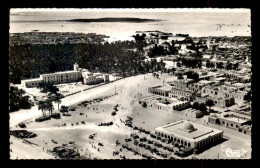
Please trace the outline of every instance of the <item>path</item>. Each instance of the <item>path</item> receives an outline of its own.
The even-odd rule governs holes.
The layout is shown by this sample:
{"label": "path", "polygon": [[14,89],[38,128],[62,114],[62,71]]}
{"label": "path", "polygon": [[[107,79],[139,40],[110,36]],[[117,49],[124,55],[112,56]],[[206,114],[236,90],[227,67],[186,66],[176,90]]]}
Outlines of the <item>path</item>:
{"label": "path", "polygon": [[[76,104],[85,100],[95,98],[102,94],[104,92],[110,90],[114,90],[114,86],[124,85],[125,84],[125,80],[134,80],[134,79],[139,76],[132,76],[134,77],[130,77],[116,81],[112,83],[104,85],[88,90],[69,96],[61,99],[62,103],[59,106],[64,105],[68,106]],[[42,113],[38,108],[37,106],[33,106],[32,108],[27,110],[23,109],[19,110],[20,111],[10,113],[9,116],[10,117],[9,124],[11,128],[21,122],[23,122],[27,120],[36,118],[42,115]],[[56,111],[57,109],[57,103],[53,102],[54,108]]]}

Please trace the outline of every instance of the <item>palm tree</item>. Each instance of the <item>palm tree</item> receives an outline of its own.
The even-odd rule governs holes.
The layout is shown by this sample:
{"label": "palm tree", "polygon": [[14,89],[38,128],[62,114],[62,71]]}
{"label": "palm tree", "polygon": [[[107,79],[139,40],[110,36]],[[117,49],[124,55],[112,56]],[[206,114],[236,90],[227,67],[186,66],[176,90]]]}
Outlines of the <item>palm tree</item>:
{"label": "palm tree", "polygon": [[209,68],[211,67],[211,64],[209,60],[207,60],[206,63],[206,67]]}
{"label": "palm tree", "polygon": [[192,106],[192,108],[197,109],[198,109],[199,105],[199,103],[198,102],[194,102]]}
{"label": "palm tree", "polygon": [[56,94],[54,102],[55,101],[58,105],[58,111],[59,109],[59,104],[62,102],[60,98],[59,100],[59,98]]}
{"label": "palm tree", "polygon": [[52,102],[48,102],[46,105],[46,108],[49,112],[50,117],[52,114],[53,109],[54,111],[54,107]]}
{"label": "palm tree", "polygon": [[232,69],[234,70],[238,70],[239,63],[238,65],[238,63],[234,63],[236,64],[233,64]]}
{"label": "palm tree", "polygon": [[45,87],[45,83],[44,82],[40,82],[38,86],[36,87],[39,88],[41,90]]}
{"label": "palm tree", "polygon": [[231,70],[232,68],[232,62],[231,64],[229,60],[226,64],[225,68],[228,70]]}
{"label": "palm tree", "polygon": [[210,99],[209,98],[206,102],[206,107],[207,105],[209,107],[209,111],[211,111],[211,106],[214,106],[214,101]]}
{"label": "palm tree", "polygon": [[210,67],[213,68],[215,68],[216,67],[214,63],[210,63]]}
{"label": "palm tree", "polygon": [[178,74],[178,79],[184,79],[184,78],[182,74]]}
{"label": "palm tree", "polygon": [[220,63],[217,63],[217,68],[222,69],[224,68],[222,67],[224,67],[222,62],[218,62]]}
{"label": "palm tree", "polygon": [[45,112],[43,111],[46,109],[46,105],[45,102],[41,101],[39,101],[38,108],[38,110],[41,110],[44,117],[45,116],[46,116]]}
{"label": "palm tree", "polygon": [[162,74],[162,70],[165,68],[165,64],[162,59],[159,63],[159,66]]}
{"label": "palm tree", "polygon": [[181,67],[182,65],[180,61],[177,62],[177,67]]}

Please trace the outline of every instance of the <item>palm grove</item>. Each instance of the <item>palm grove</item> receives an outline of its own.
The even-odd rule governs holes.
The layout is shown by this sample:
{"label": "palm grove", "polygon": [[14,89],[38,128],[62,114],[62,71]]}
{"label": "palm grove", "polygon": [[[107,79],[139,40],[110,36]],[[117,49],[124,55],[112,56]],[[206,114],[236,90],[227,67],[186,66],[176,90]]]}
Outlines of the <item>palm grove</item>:
{"label": "palm grove", "polygon": [[165,67],[159,66],[160,62],[155,68],[148,62],[144,62],[144,57],[142,53],[138,51],[136,52],[130,49],[141,48],[147,45],[146,43],[141,41],[135,42],[128,41],[124,42],[119,42],[100,44],[83,43],[81,44],[26,44],[20,45],[14,44],[10,46],[10,82],[16,84],[20,83],[21,79],[35,78],[44,73],[50,73],[72,69],[75,62],[78,62],[80,67],[88,69],[93,72],[117,73],[120,75],[124,76],[148,72],[154,70],[160,70]]}
{"label": "palm grove", "polygon": [[[72,44],[67,43],[61,44],[27,44],[29,43],[17,44],[12,41],[12,36],[10,36],[9,77],[10,83],[19,84],[22,79],[35,78],[39,77],[40,74],[46,73],[50,73],[72,69],[73,69],[73,65],[76,61],[80,67],[85,68],[93,72],[115,73],[123,77],[157,71],[170,72],[165,70],[165,62],[154,59],[150,61],[145,61],[145,56],[143,48],[155,43],[153,41],[148,44],[143,38],[136,38],[135,41],[118,41],[110,43],[106,42],[103,44],[94,44],[90,43]],[[150,57],[164,56],[170,54],[177,54],[180,47],[175,47],[175,44],[190,42],[193,44],[190,48],[196,51],[195,54],[191,54],[190,58],[181,57],[177,59],[178,63],[177,66],[179,67],[183,65],[187,67],[201,67],[201,54],[194,45],[191,39],[188,38],[183,41],[172,41],[171,44],[167,43],[168,47],[158,46],[156,44],[149,48],[148,55]],[[43,86],[40,85],[42,92],[46,92],[46,89],[56,94],[58,92],[52,87],[47,85]],[[190,74],[190,76],[196,79],[197,75]],[[11,99],[11,104],[14,104],[13,99]],[[175,71],[175,69],[171,69],[170,71]],[[15,94],[14,92],[10,92],[10,94]],[[49,110],[51,114],[51,106]],[[24,107],[14,109],[19,109]]]}
{"label": "palm grove", "polygon": [[[153,62],[145,62],[143,54],[139,51],[135,52],[132,49],[145,47],[147,44],[142,41],[129,41],[99,44],[84,43],[80,44],[18,44],[12,43],[12,38],[10,35],[9,60],[9,75],[10,83],[19,84],[22,79],[37,78],[41,74],[46,73],[50,73],[72,69],[75,62],[78,62],[80,67],[88,69],[92,72],[97,72],[116,73],[121,76],[125,77],[141,73],[163,70],[165,66],[163,62],[151,61]],[[10,106],[10,112],[16,111],[20,109],[27,109],[31,107],[29,96],[24,96],[24,91],[15,87],[9,88]],[[46,93],[46,91],[56,94],[58,90],[54,86],[41,84],[41,91]],[[47,105],[45,104],[38,108],[43,111],[44,116],[46,108],[52,114],[52,104]]]}

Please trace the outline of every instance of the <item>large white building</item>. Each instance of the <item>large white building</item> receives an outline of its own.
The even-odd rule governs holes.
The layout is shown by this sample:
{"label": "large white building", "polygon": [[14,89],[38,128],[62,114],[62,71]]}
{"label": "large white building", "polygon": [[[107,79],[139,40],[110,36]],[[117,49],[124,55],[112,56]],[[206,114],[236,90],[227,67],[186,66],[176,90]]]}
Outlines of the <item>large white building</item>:
{"label": "large white building", "polygon": [[43,82],[43,79],[39,78],[37,78],[33,79],[21,80],[21,83],[22,87],[36,87],[40,84],[39,83]]}
{"label": "large white building", "polygon": [[58,72],[49,74],[44,74],[40,75],[40,78],[43,79],[44,82],[48,83],[52,83],[56,84],[60,83],[75,82],[79,80],[82,76],[82,72],[80,71],[73,70],[71,71]]}
{"label": "large white building", "polygon": [[83,79],[83,83],[86,84],[96,84],[104,82],[108,82],[109,80],[109,75],[107,74],[95,73],[87,72],[83,72],[82,75]]}
{"label": "large white building", "polygon": [[64,83],[75,82],[80,80],[82,76],[82,71],[86,71],[83,69],[79,69],[78,65],[76,62],[74,65],[74,70],[68,71],[58,72],[46,74],[42,74],[41,73],[40,78],[33,79],[21,80],[21,85],[24,87],[36,87],[42,82],[47,83],[51,83],[55,84]]}
{"label": "large white building", "polygon": [[24,87],[37,87],[41,82],[48,83],[58,84],[63,83],[75,82],[79,81],[83,78],[84,85],[85,84],[94,84],[106,81],[106,82],[109,81],[109,76],[100,74],[99,73],[93,74],[89,72],[85,69],[79,68],[79,66],[76,62],[74,65],[74,70],[68,71],[58,72],[46,74],[42,74],[41,73],[40,78],[21,80],[21,85]]}
{"label": "large white building", "polygon": [[172,123],[156,128],[155,129],[155,134],[160,137],[167,138],[173,141],[173,143],[178,143],[186,147],[195,148],[199,149],[209,145],[222,139],[223,137],[223,131],[207,127],[199,124],[193,123],[189,121],[183,120],[182,120]]}

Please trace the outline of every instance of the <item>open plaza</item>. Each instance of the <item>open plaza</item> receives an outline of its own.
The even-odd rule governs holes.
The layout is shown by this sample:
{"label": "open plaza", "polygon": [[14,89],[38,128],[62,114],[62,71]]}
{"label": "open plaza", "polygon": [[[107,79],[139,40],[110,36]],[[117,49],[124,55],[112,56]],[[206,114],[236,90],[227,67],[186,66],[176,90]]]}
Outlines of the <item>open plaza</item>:
{"label": "open plaza", "polygon": [[[250,158],[251,150],[251,137],[220,126],[208,123],[208,116],[197,118],[181,114],[182,111],[163,110],[151,107],[145,108],[138,102],[144,98],[153,95],[148,92],[148,88],[158,85],[162,85],[162,78],[170,80],[171,76],[167,74],[163,74],[159,79],[150,74],[145,74],[126,78],[69,96],[61,99],[62,101],[61,105],[75,107],[76,111],[69,111],[70,116],[61,116],[61,119],[53,119],[42,122],[35,122],[34,119],[41,115],[41,111],[34,108],[27,111],[17,112],[10,114],[10,130],[22,129],[16,125],[20,122],[26,122],[26,130],[36,133],[37,137],[28,140],[33,144],[24,143],[20,140],[14,137],[11,140],[11,150],[10,154],[12,159],[24,157],[20,154],[26,146],[31,146],[32,149],[29,155],[37,155],[39,159],[55,158],[51,152],[54,147],[63,145],[74,149],[88,159],[92,159],[96,158],[117,159],[124,157],[128,159],[144,159],[144,156],[136,154],[121,146],[125,145],[137,149],[133,142],[126,142],[126,139],[131,138],[131,134],[135,133],[141,137],[152,138],[148,135],[132,129],[124,124],[128,117],[133,117],[132,125],[147,130],[154,134],[158,128],[168,124],[183,121],[192,122],[195,128],[206,129],[202,131],[217,130],[221,130],[223,135],[223,141],[198,154],[193,154],[183,159],[195,157],[202,159],[213,159],[217,157],[224,159],[229,159],[222,150],[229,147],[235,150],[239,147],[247,150],[247,155],[243,158]],[[153,153],[146,149],[138,147],[138,152],[159,159],[164,159],[164,155],[160,155]],[[167,154],[166,159],[172,157],[182,159],[172,152],[168,152],[161,148],[161,152]],[[99,123],[113,122],[112,126],[98,126]],[[118,110],[115,116],[111,115],[116,105],[118,105]],[[85,106],[81,103],[85,101],[93,101]],[[93,100],[101,97],[103,101],[98,102]],[[94,138],[90,140],[89,136],[95,134]],[[54,103],[55,110],[57,111],[57,104]],[[170,147],[178,149],[172,145],[166,144]]]}

